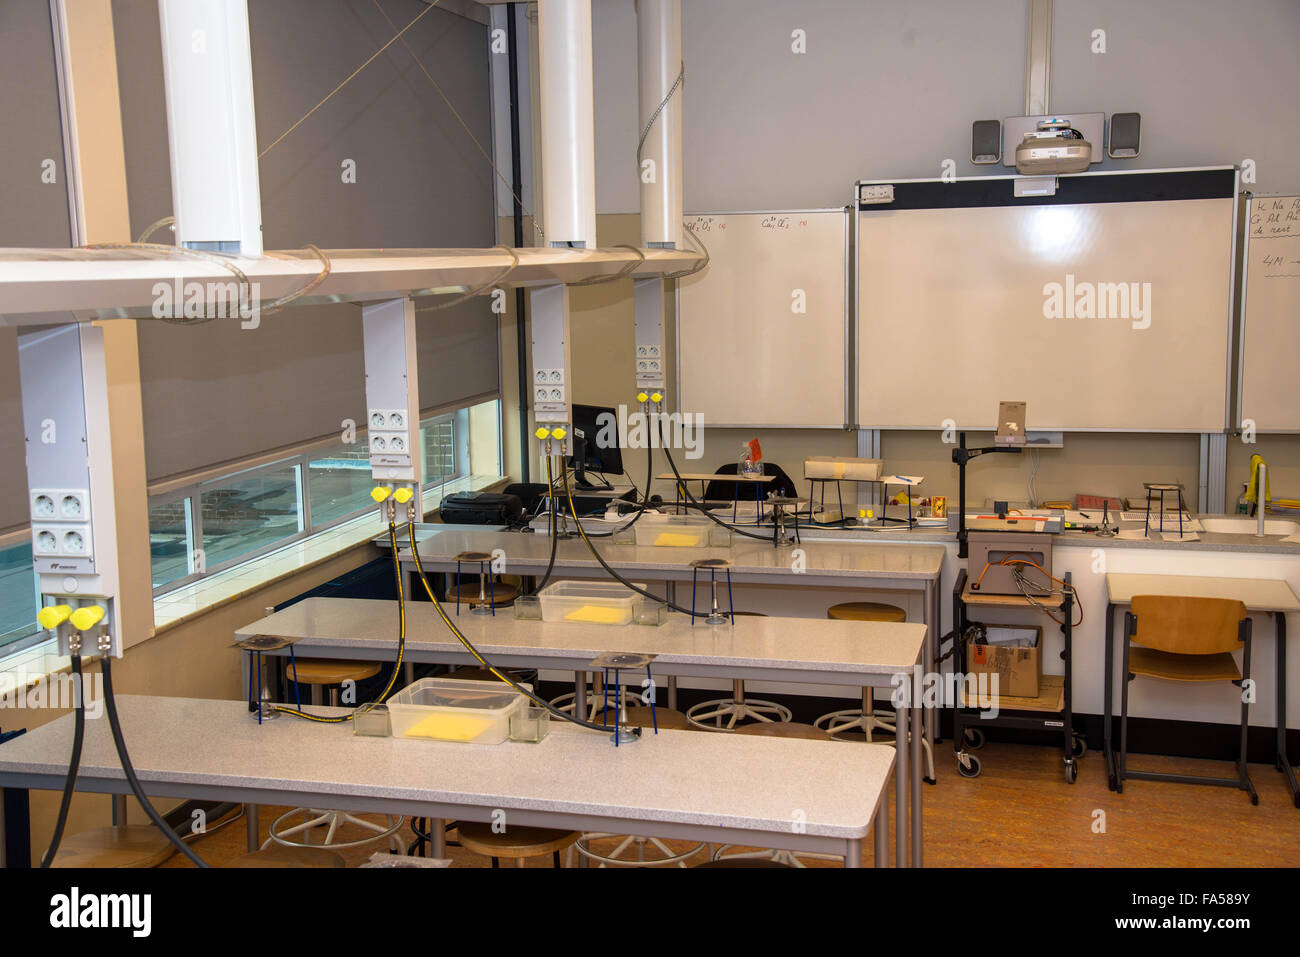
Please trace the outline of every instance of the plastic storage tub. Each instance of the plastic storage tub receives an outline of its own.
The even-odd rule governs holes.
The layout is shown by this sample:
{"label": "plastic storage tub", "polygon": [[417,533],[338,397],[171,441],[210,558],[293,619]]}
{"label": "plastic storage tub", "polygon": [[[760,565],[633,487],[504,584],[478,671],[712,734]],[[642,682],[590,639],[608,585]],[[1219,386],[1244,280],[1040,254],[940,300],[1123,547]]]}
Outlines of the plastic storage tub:
{"label": "plastic storage tub", "polygon": [[[543,621],[550,622],[562,621],[619,625],[629,624],[633,621],[635,609],[641,596],[619,583],[595,581],[591,582],[563,581],[551,584],[539,593]],[[638,587],[646,587],[638,583]]]}
{"label": "plastic storage tub", "polygon": [[656,515],[646,514],[635,524],[636,545],[641,546],[695,547],[708,547],[711,543],[711,530],[715,523],[706,518],[686,515]]}
{"label": "plastic storage tub", "polygon": [[421,738],[481,744],[500,744],[508,739],[511,717],[528,703],[528,699],[502,682],[465,680],[434,677],[419,680],[396,694],[388,702],[393,737]]}

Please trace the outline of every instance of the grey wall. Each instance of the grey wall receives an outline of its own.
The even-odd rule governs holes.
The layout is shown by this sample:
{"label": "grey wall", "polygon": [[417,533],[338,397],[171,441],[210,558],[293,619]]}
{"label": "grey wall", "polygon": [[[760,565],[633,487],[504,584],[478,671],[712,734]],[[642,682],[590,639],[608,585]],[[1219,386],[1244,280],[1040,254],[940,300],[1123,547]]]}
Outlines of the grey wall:
{"label": "grey wall", "polygon": [[[1300,193],[1300,108],[1296,105],[1300,81],[1300,4],[1293,0],[1141,0],[1055,0],[1052,58],[1052,109],[1142,113],[1142,154],[1134,161],[1105,160],[1102,169],[1157,168],[1231,164],[1254,158],[1258,173],[1257,192]],[[1091,53],[1092,30],[1105,29],[1106,54]]]}
{"label": "grey wall", "polygon": [[[683,43],[687,72],[684,119],[685,204],[688,211],[799,208],[845,205],[857,178],[938,177],[944,158],[954,159],[958,176],[1008,172],[1006,167],[973,166],[969,161],[971,121],[1021,114],[1024,104],[1026,0],[802,0],[683,0]],[[1054,0],[1051,109],[1143,113],[1143,152],[1135,161],[1107,161],[1098,168],[1128,169],[1231,164],[1248,157],[1257,161],[1261,192],[1300,192],[1300,130],[1294,96],[1300,82],[1300,5],[1295,0]],[[635,14],[632,0],[595,0],[593,14],[597,128],[597,204],[599,213],[634,212],[639,208],[634,159],[637,127]],[[1107,31],[1107,54],[1091,53],[1091,32],[1097,27]],[[791,53],[791,31],[806,31],[807,54]]]}
{"label": "grey wall", "polygon": [[[322,248],[490,246],[494,243],[492,170],[400,40],[263,158],[260,167],[265,246],[270,249],[296,248],[310,242]],[[147,466],[151,480],[337,432],[343,419],[365,420],[363,361],[358,306],[295,307],[266,318],[256,331],[220,321],[193,328],[143,322],[140,337]],[[252,0],[250,14],[258,138],[264,149],[396,33],[370,0]],[[133,233],[171,212],[171,194],[156,0],[114,0]],[[497,323],[483,298],[418,321],[424,405],[498,388]],[[404,36],[489,153],[492,147],[487,30],[482,24],[436,9]],[[385,0],[383,7],[400,28],[423,8],[416,0]],[[343,161],[356,163],[356,183],[342,182]]]}
{"label": "grey wall", "polygon": [[[0,6],[0,171],[0,246],[65,247],[71,245],[61,126],[48,0],[6,0]],[[12,329],[0,329],[0,530],[27,522],[25,455],[16,338]],[[42,182],[43,161],[54,160],[55,183]]]}
{"label": "grey wall", "polygon": [[[944,158],[954,159],[959,176],[986,169],[970,164],[970,122],[1017,113],[1022,106],[1026,0],[924,0],[908,3],[854,0],[752,3],[745,0],[684,0],[682,32],[686,77],[683,121],[685,205],[688,211],[829,207],[848,204],[856,178],[939,176]],[[637,123],[635,19],[632,0],[596,0],[594,11],[599,213],[637,211],[636,155]],[[805,30],[807,53],[792,53],[792,31]]]}

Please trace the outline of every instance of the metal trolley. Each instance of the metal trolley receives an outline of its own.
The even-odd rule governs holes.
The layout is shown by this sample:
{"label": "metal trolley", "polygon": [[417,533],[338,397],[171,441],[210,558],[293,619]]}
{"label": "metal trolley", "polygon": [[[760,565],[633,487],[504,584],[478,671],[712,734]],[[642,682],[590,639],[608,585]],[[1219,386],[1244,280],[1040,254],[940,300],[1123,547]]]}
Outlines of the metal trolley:
{"label": "metal trolley", "polygon": [[1043,675],[1039,696],[1032,698],[999,696],[997,718],[979,717],[980,709],[963,705],[960,691],[953,696],[953,733],[958,772],[964,777],[977,777],[981,772],[980,760],[972,753],[984,744],[983,727],[1002,727],[1053,732],[1061,734],[1065,779],[1072,784],[1077,778],[1078,760],[1086,751],[1086,741],[1073,727],[1072,690],[1072,621],[1075,598],[1067,572],[1064,593],[1030,600],[1024,596],[983,594],[969,591],[967,569],[958,573],[953,592],[954,675],[966,674],[965,633],[970,622],[967,613],[967,605],[1020,608],[1060,609],[1062,620],[1064,675]]}

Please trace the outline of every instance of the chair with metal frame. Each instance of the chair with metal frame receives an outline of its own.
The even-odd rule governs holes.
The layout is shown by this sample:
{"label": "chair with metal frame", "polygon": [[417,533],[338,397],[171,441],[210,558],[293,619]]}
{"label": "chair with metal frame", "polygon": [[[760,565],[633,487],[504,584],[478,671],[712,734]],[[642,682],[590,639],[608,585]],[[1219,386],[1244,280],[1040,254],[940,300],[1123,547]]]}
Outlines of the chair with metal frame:
{"label": "chair with metal frame", "polygon": [[[1241,688],[1250,676],[1251,648],[1251,621],[1242,602],[1230,599],[1135,595],[1125,619],[1121,705],[1120,751],[1116,788],[1121,794],[1125,778],[1233,787],[1246,791],[1255,805],[1259,800],[1246,768],[1247,740],[1249,725],[1249,700],[1243,693],[1241,704],[1240,752],[1236,762],[1238,776],[1231,778],[1128,770],[1127,763],[1127,738],[1129,683],[1137,676],[1184,682],[1227,681]],[[1242,664],[1239,670],[1231,652],[1242,649]]]}

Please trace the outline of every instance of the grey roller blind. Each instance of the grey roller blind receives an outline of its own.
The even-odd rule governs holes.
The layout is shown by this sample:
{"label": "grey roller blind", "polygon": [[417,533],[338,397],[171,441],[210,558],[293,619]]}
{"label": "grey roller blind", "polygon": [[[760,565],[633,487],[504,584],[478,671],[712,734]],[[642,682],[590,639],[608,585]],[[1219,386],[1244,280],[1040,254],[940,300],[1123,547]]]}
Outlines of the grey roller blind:
{"label": "grey roller blind", "polygon": [[15,329],[0,328],[0,530],[23,524],[28,520],[24,437]]}
{"label": "grey roller blind", "polygon": [[499,391],[498,318],[490,311],[487,298],[477,297],[448,309],[417,315],[417,350],[419,358],[419,390],[421,407],[427,409],[446,406],[463,399]]}
{"label": "grey roller blind", "polygon": [[[265,247],[294,249],[310,242],[323,248],[484,247],[494,244],[492,171],[400,40],[262,159],[260,169]],[[255,331],[220,321],[192,328],[144,321],[140,337],[147,471],[151,481],[338,432],[342,418],[365,419],[361,326],[356,305],[294,307],[265,318]],[[250,17],[258,138],[263,150],[395,34],[371,0],[251,0]],[[171,212],[171,200],[159,32],[156,0],[113,0],[133,233]],[[427,408],[498,390],[497,321],[485,299],[419,318],[422,406]],[[491,150],[487,28],[436,8],[404,35],[480,141]],[[400,29],[425,6],[415,0],[380,0]],[[355,170],[355,182],[345,182],[344,172]]]}
{"label": "grey roller blind", "polygon": [[[47,0],[6,0],[0,4],[0,246],[69,247],[70,234],[66,177],[49,5]],[[0,327],[0,529],[27,523],[25,453],[15,331]]]}

